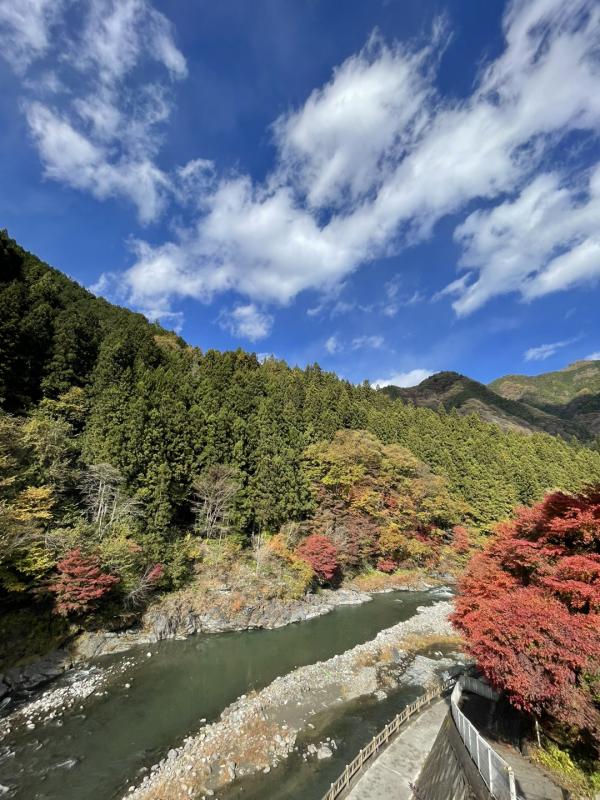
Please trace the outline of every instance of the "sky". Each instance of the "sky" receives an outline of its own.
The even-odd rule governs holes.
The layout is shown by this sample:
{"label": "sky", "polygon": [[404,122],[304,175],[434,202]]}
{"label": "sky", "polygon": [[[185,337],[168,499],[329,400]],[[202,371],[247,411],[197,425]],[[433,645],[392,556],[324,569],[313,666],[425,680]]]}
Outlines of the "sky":
{"label": "sky", "polygon": [[352,381],[412,385],[438,370],[455,370],[485,382],[507,373],[537,374],[600,353],[600,0],[447,0],[194,0],[0,0],[0,222],[18,242],[98,295],[146,314],[204,350],[242,348],[304,366],[316,362]]}

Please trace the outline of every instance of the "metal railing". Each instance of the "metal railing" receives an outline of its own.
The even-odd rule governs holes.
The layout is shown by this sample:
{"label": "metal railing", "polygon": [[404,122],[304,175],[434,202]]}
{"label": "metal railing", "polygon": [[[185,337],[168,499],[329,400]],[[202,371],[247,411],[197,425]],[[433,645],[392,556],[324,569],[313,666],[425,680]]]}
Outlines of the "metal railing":
{"label": "metal railing", "polygon": [[454,721],[462,739],[469,753],[492,796],[498,800],[517,800],[514,772],[510,765],[495,752],[459,708],[462,693],[464,689],[492,700],[498,700],[498,694],[486,684],[476,679],[461,676],[454,686],[451,698],[451,710]]}
{"label": "metal railing", "polygon": [[346,766],[344,771],[332,785],[322,800],[334,800],[349,787],[351,781],[355,775],[363,770],[364,766],[371,757],[387,744],[390,739],[408,719],[434,699],[450,689],[455,683],[455,679],[450,679],[426,691],[412,703],[408,705],[381,731],[363,748],[352,762]]}

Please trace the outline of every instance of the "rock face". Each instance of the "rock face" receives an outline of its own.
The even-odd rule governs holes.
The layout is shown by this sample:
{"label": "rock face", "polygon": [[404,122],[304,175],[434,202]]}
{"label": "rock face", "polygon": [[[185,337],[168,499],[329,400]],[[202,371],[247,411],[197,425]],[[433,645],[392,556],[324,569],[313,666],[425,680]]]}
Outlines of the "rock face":
{"label": "rock face", "polygon": [[167,613],[159,608],[149,610],[144,619],[145,627],[150,629],[157,639],[161,639],[191,635],[195,633],[216,633],[257,628],[278,628],[288,624],[307,620],[329,612],[337,605],[358,604],[371,600],[370,595],[353,590],[341,589],[336,591],[325,590],[317,595],[306,595],[302,600],[285,600],[274,598],[257,605],[246,605],[234,613],[226,613],[214,606],[208,607],[199,614],[184,603],[171,609]]}
{"label": "rock face", "polygon": [[4,675],[0,676],[0,698],[9,691],[31,690],[40,686],[57,677],[72,666],[73,659],[70,653],[63,648],[50,653],[43,658],[25,665],[11,668],[5,671]]}
{"label": "rock face", "polygon": [[307,595],[301,600],[271,599],[258,605],[246,605],[234,613],[228,613],[214,605],[208,606],[199,614],[189,603],[182,599],[181,603],[172,602],[167,610],[160,605],[150,608],[143,619],[143,629],[136,631],[132,630],[121,633],[105,632],[83,634],[72,646],[73,656],[77,659],[90,659],[103,655],[121,652],[140,644],[149,644],[167,638],[182,638],[199,633],[217,633],[258,628],[272,629],[307,620],[327,613],[337,606],[363,603],[372,600],[370,595],[354,590],[340,589],[335,591],[326,590],[314,595]]}
{"label": "rock face", "polygon": [[[402,675],[413,659],[405,647],[406,638],[415,634],[452,635],[452,628],[448,620],[451,603],[440,602],[432,606],[420,608],[415,616],[381,632],[372,640],[326,661],[305,666],[277,679],[260,692],[244,695],[223,711],[219,720],[200,729],[196,736],[188,737],[180,748],[170,751],[165,759],[153,767],[140,786],[126,796],[135,800],[158,800],[165,797],[198,796],[222,788],[234,778],[269,769],[276,765],[294,749],[298,733],[305,727],[311,727],[311,718],[317,713],[347,702],[351,698],[372,694],[385,687],[398,685]],[[330,742],[321,748],[321,758],[329,758],[331,753]],[[418,669],[422,672],[425,665],[420,664]]]}

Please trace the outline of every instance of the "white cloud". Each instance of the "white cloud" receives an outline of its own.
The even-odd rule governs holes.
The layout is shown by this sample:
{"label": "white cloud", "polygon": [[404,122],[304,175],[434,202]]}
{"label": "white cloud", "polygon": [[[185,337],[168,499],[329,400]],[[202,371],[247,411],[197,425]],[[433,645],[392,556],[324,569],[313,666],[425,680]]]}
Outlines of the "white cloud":
{"label": "white cloud", "polygon": [[593,360],[600,360],[600,351],[596,351],[586,356],[585,360],[595,361]]}
{"label": "white cloud", "polygon": [[524,354],[525,361],[542,361],[552,356],[561,349],[573,343],[576,339],[570,339],[529,348]]}
{"label": "white cloud", "polygon": [[406,372],[395,372],[390,374],[386,377],[375,380],[370,384],[375,388],[380,388],[386,386],[392,385],[405,388],[415,386],[419,384],[427,378],[434,374],[432,371],[420,368],[417,368]]}
{"label": "white cloud", "polygon": [[[362,263],[430,235],[435,222],[478,198],[492,201],[508,192],[527,193],[527,180],[539,191],[541,185],[530,179],[548,150],[571,130],[600,130],[599,70],[595,51],[600,35],[600,6],[590,0],[576,0],[567,6],[560,0],[536,0],[532,3],[512,2],[504,19],[505,50],[481,74],[470,97],[463,100],[440,100],[432,85],[438,42],[420,50],[386,45],[376,38],[336,69],[330,82],[310,95],[303,107],[276,120],[274,127],[278,156],[276,167],[263,184],[256,184],[247,176],[224,177],[203,200],[203,212],[196,224],[168,246],[178,266],[174,271],[170,296],[181,294],[180,274],[205,294],[232,289],[256,302],[286,304],[307,288],[329,293]],[[578,230],[562,242],[564,254],[548,253],[538,276],[512,277],[520,271],[498,259],[489,269],[479,255],[488,245],[478,239],[478,228],[493,211],[471,216],[457,232],[458,241],[466,248],[463,265],[471,270],[440,295],[455,293],[457,313],[467,314],[500,292],[518,290],[531,297],[591,279],[597,266],[595,240],[582,238]],[[389,300],[385,313],[392,316],[398,311],[398,300]],[[150,271],[147,291],[155,294]],[[150,262],[156,260],[153,250],[147,250]],[[586,213],[594,211],[596,195]],[[526,241],[528,253],[536,247]]]}
{"label": "white cloud", "polygon": [[88,0],[77,5],[68,30],[63,25],[60,39],[55,35],[68,4],[63,0],[0,0],[0,42],[4,54],[16,70],[24,73],[33,60],[48,57],[31,77],[24,77],[23,85],[26,95],[22,102],[33,140],[38,149],[47,177],[91,193],[97,198],[124,197],[136,206],[140,220],[145,223],[155,219],[164,208],[168,197],[181,196],[189,189],[190,177],[188,173],[168,175],[155,164],[155,157],[161,143],[159,127],[165,123],[171,112],[168,85],[158,80],[143,82],[137,77],[128,82],[129,74],[144,61],[153,60],[162,65],[172,78],[183,78],[186,73],[185,59],[176,46],[169,21],[145,0]]}
{"label": "white cloud", "polygon": [[65,6],[65,0],[0,0],[0,51],[18,73],[23,73],[32,62],[46,53],[50,45],[50,35],[53,27],[59,19]]}
{"label": "white cloud", "polygon": [[379,335],[362,335],[364,336],[355,337],[352,341],[352,348],[353,350],[366,348],[371,349],[380,349],[384,343],[384,337]]}
{"label": "white cloud", "polygon": [[[77,20],[83,22],[73,37],[60,44],[51,34],[60,21],[65,4],[43,0],[0,0],[0,40],[10,61],[22,71],[32,59],[51,54],[66,88],[52,106],[38,95],[23,103],[47,175],[100,198],[123,196],[133,202],[143,223],[156,219],[170,199],[198,205],[198,219],[169,243],[138,245],[136,264],[119,279],[125,300],[144,308],[169,310],[173,300],[187,296],[206,300],[227,289],[246,297],[249,307],[288,303],[307,288],[330,294],[360,265],[429,236],[437,220],[479,199],[498,206],[471,214],[455,234],[464,251],[461,267],[469,270],[438,295],[453,295],[457,314],[470,313],[498,294],[517,291],[528,299],[595,280],[600,272],[600,242],[589,221],[598,215],[598,172],[590,178],[585,197],[561,175],[534,176],[547,153],[570,131],[600,131],[600,73],[596,47],[600,37],[600,5],[594,0],[512,0],[503,18],[504,50],[480,72],[469,97],[441,98],[435,87],[435,74],[447,37],[446,25],[437,23],[427,46],[387,43],[376,33],[364,48],[339,66],[325,85],[313,91],[303,105],[273,122],[276,161],[265,181],[257,184],[247,175],[216,177],[213,166],[200,158],[169,174],[156,165],[161,128],[170,115],[169,82],[138,85],[139,67],[145,59],[157,62],[169,79],[185,77],[187,67],[168,20],[146,0],[88,0]],[[402,299],[396,291],[379,310],[393,317],[401,305],[420,301],[419,293]],[[78,71],[78,81],[68,81],[68,69]],[[83,74],[87,91],[76,93]]]}
{"label": "white cloud", "polygon": [[169,187],[169,178],[148,159],[138,160],[125,157],[111,161],[110,155],[102,145],[85,136],[74,128],[68,120],[60,117],[42,103],[33,102],[26,109],[27,118],[31,132],[37,144],[48,177],[65,183],[75,188],[87,190],[99,199],[118,196],[126,196],[136,204],[141,222],[148,222],[155,218],[163,207]]}
{"label": "white cloud", "polygon": [[221,325],[233,335],[247,339],[253,342],[268,336],[272,327],[273,319],[270,315],[258,309],[253,303],[245,305],[237,305],[233,309],[221,313],[220,318]]}
{"label": "white cloud", "polygon": [[519,291],[524,298],[530,299],[585,283],[600,276],[600,235],[597,228],[600,215],[600,166],[591,175],[588,183],[570,187],[564,186],[558,174],[541,174],[527,185],[515,199],[508,200],[488,211],[475,211],[456,230],[456,238],[463,248],[462,266],[477,269],[477,278],[469,280],[468,273],[445,290],[459,295],[453,306],[459,314],[469,313],[497,294]]}
{"label": "white cloud", "polygon": [[143,55],[147,55],[163,64],[176,77],[184,77],[187,73],[185,58],[175,45],[170,24],[166,17],[157,11],[145,0],[92,0],[81,38],[72,48],[71,59],[83,70],[97,70],[101,80],[110,84],[120,79],[135,66]]}
{"label": "white cloud", "polygon": [[325,348],[328,353],[332,355],[338,352],[343,348],[339,341],[338,337],[334,334],[327,339],[325,343]]}
{"label": "white cloud", "polygon": [[347,197],[357,200],[379,185],[388,167],[386,162],[390,157],[396,159],[417,139],[427,120],[427,101],[432,92],[428,71],[431,53],[442,33],[442,28],[437,25],[431,46],[415,53],[396,45],[389,48],[378,34],[373,35],[365,48],[336,69],[330,83],[312,93],[301,109],[278,119],[274,126],[283,171],[288,179],[298,185],[311,207],[342,206]]}

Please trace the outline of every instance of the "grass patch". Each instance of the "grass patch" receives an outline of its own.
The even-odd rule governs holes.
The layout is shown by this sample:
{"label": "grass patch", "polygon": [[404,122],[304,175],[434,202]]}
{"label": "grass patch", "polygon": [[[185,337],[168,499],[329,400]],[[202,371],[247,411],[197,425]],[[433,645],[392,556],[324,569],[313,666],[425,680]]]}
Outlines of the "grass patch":
{"label": "grass patch", "polygon": [[458,649],[463,649],[464,641],[458,633],[448,634],[430,633],[432,634],[410,634],[402,640],[402,644],[405,649],[412,653],[418,653],[424,650],[440,649],[452,647]]}
{"label": "grass patch", "polygon": [[401,569],[392,574],[388,574],[375,570],[371,570],[355,577],[346,585],[350,588],[365,592],[374,592],[386,589],[411,589],[418,590],[426,583],[428,586],[441,584],[442,582],[427,575],[427,573],[419,569]]}
{"label": "grass patch", "polygon": [[542,747],[533,747],[531,753],[531,759],[545,768],[549,774],[555,778],[558,783],[571,792],[575,800],[593,800],[600,790],[600,770],[597,763],[593,765],[582,765],[576,762],[568,751],[562,749],[554,743],[544,738]]}

